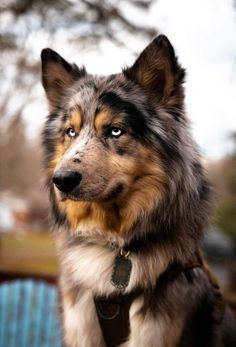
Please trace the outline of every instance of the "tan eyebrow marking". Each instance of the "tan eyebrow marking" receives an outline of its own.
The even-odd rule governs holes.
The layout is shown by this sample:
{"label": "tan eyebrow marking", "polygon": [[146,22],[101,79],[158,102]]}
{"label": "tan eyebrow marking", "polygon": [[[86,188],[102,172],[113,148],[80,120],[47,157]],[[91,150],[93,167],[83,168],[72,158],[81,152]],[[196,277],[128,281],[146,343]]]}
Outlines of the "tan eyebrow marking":
{"label": "tan eyebrow marking", "polygon": [[82,113],[79,107],[75,107],[70,109],[70,115],[69,119],[70,125],[74,127],[76,131],[80,131],[82,127],[83,120],[82,115]]}
{"label": "tan eyebrow marking", "polygon": [[95,128],[97,131],[101,130],[104,125],[108,125],[113,122],[112,121],[114,118],[111,113],[107,110],[102,110],[104,111],[100,111],[96,116],[94,126],[95,124]]}

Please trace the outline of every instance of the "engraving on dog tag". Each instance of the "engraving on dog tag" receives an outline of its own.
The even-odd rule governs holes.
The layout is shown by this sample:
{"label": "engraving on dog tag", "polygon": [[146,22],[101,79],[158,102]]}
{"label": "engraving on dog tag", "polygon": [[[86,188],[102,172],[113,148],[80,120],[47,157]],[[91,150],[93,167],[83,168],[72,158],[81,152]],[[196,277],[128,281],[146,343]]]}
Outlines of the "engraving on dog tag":
{"label": "engraving on dog tag", "polygon": [[127,287],[129,283],[132,268],[132,264],[131,260],[127,256],[120,254],[116,257],[115,261],[112,274],[111,281],[112,285],[119,289],[123,289]]}

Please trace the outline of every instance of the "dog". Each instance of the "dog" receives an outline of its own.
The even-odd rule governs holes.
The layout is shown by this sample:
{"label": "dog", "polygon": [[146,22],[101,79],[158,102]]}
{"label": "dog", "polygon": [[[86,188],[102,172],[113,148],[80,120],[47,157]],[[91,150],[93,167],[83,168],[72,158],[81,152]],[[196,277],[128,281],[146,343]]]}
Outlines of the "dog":
{"label": "dog", "polygon": [[180,65],[170,42],[164,35],[159,35],[143,51],[132,66],[124,68],[121,73],[103,76],[89,74],[85,69],[69,63],[50,48],[42,50],[42,82],[48,100],[50,112],[43,131],[44,160],[51,203],[60,268],[59,286],[65,345],[69,347],[175,347],[223,347],[236,346],[236,339],[233,334],[233,322],[218,285],[207,266],[201,254],[200,245],[211,214],[212,198],[211,188],[205,176],[197,146],[192,138],[184,104],[184,87],[185,71]]}

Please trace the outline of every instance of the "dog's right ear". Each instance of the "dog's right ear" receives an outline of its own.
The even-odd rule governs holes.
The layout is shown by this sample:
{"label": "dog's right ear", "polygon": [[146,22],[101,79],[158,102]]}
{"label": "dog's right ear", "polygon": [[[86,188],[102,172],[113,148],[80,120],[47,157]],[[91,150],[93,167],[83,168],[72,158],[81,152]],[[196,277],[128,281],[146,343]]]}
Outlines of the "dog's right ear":
{"label": "dog's right ear", "polygon": [[169,104],[173,106],[180,107],[183,99],[183,93],[181,85],[183,84],[185,74],[184,70],[179,64],[173,48],[167,37],[163,35],[159,35],[148,45],[140,55],[132,66],[123,70],[124,76],[140,85],[155,100],[155,99],[165,105]]}
{"label": "dog's right ear", "polygon": [[80,69],[74,64],[70,64],[54,51],[48,48],[42,50],[41,54],[42,66],[42,83],[46,93],[49,103],[50,109],[53,110],[59,103],[61,98],[66,95],[66,91],[72,86],[75,81],[84,76],[85,76],[86,72],[84,68]]}

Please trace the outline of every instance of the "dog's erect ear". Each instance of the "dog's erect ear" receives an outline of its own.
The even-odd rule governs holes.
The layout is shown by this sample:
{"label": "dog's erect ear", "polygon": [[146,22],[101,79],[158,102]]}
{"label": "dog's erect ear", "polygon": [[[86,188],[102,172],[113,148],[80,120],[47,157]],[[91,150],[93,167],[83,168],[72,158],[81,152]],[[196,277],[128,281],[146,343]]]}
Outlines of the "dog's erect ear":
{"label": "dog's erect ear", "polygon": [[70,64],[54,51],[48,48],[42,50],[41,54],[42,64],[42,83],[49,101],[49,105],[51,109],[54,109],[58,104],[63,96],[66,95],[66,91],[72,86],[75,81],[84,76],[86,72],[84,68],[80,69],[74,64]]}
{"label": "dog's erect ear", "polygon": [[123,71],[124,75],[129,79],[134,81],[144,88],[150,94],[158,100],[166,103],[171,96],[174,96],[184,79],[184,69],[182,69],[178,63],[173,47],[167,38],[163,35],[159,35],[147,46],[137,59],[132,67],[128,68]]}

